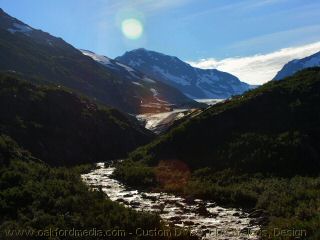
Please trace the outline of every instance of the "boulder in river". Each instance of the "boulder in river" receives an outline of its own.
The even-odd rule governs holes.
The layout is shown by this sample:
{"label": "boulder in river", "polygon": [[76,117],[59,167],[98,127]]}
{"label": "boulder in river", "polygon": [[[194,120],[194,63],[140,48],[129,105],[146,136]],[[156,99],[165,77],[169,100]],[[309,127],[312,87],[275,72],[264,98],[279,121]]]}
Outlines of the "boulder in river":
{"label": "boulder in river", "polygon": [[190,226],[196,224],[192,221],[184,221],[183,224],[187,226]]}
{"label": "boulder in river", "polygon": [[184,201],[185,203],[189,205],[194,204],[194,198],[190,196],[189,196],[185,198]]}
{"label": "boulder in river", "polygon": [[123,196],[123,197],[128,198],[130,198],[134,196],[131,194],[126,194],[124,195]]}
{"label": "boulder in river", "polygon": [[206,217],[211,215],[210,212],[209,212],[204,204],[199,204],[199,206],[196,211],[199,215],[206,216]]}
{"label": "boulder in river", "polygon": [[115,200],[120,203],[122,203],[127,205],[130,203],[124,199],[120,198],[119,198]]}
{"label": "boulder in river", "polygon": [[128,204],[130,204],[130,206],[140,206],[141,205],[140,202],[136,201],[132,201]]}
{"label": "boulder in river", "polygon": [[252,218],[256,218],[266,215],[266,211],[262,209],[256,209],[258,210],[254,210],[250,212],[248,217]]}

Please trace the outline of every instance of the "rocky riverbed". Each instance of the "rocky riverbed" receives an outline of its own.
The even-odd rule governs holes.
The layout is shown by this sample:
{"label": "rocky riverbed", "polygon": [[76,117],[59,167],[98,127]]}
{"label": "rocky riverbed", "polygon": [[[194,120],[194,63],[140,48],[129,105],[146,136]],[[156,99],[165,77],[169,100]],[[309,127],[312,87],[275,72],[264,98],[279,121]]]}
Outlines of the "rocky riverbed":
{"label": "rocky riverbed", "polygon": [[101,188],[112,201],[116,201],[127,207],[140,211],[158,213],[163,220],[173,225],[181,227],[188,227],[192,233],[198,235],[201,239],[230,240],[235,240],[258,239],[259,226],[257,225],[258,219],[251,216],[259,217],[260,213],[252,214],[246,213],[238,209],[220,207],[213,202],[204,201],[200,199],[188,199],[170,194],[159,192],[142,192],[137,190],[129,189],[118,181],[111,178],[114,168],[112,167],[105,167],[104,163],[98,163],[96,169],[89,173],[82,175],[82,179],[90,186],[95,189]]}

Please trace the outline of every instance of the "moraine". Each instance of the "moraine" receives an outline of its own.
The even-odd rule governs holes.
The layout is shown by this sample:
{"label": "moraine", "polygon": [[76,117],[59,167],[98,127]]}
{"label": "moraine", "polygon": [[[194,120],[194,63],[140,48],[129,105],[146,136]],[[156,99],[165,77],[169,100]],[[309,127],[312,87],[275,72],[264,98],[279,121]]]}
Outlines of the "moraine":
{"label": "moraine", "polygon": [[238,209],[229,208],[225,208],[218,206],[213,202],[204,201],[200,199],[196,199],[192,201],[175,195],[159,192],[141,192],[137,190],[129,189],[121,183],[111,177],[115,167],[106,167],[104,163],[98,163],[97,168],[87,174],[83,174],[82,178],[88,185],[94,189],[100,188],[112,201],[116,201],[123,205],[134,209],[138,211],[142,211],[154,213],[158,213],[162,219],[169,223],[173,224],[178,227],[185,227],[190,228],[192,233],[198,235],[201,239],[230,240],[235,240],[258,239],[257,234],[259,230],[259,226],[251,224],[254,220],[246,213]]}

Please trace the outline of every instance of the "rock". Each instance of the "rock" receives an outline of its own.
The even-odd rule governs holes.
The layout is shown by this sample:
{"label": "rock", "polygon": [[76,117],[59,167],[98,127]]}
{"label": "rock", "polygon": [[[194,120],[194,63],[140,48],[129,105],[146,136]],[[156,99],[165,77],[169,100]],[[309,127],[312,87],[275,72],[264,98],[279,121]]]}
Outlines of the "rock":
{"label": "rock", "polygon": [[246,227],[242,229],[241,228],[240,232],[246,234],[250,233],[250,229]]}
{"label": "rock", "polygon": [[185,213],[187,211],[176,211],[176,214],[181,215]]}
{"label": "rock", "polygon": [[258,210],[253,210],[253,211],[249,213],[248,217],[252,218],[256,218],[261,217],[261,216],[266,214],[266,213],[265,211],[261,209],[256,209]]}
{"label": "rock", "polygon": [[210,203],[212,202],[206,204],[207,206],[207,208],[212,208],[217,206],[216,203]]}
{"label": "rock", "polygon": [[220,215],[217,213],[212,213],[211,212],[210,217],[215,218],[216,218]]}
{"label": "rock", "polygon": [[252,225],[265,225],[267,224],[269,220],[268,217],[264,216],[261,217],[253,219],[250,220],[249,224]]}
{"label": "rock", "polygon": [[208,210],[207,210],[205,205],[204,204],[200,204],[196,211],[199,215],[206,216],[206,217],[211,215],[209,211],[208,213]]}
{"label": "rock", "polygon": [[238,217],[241,215],[239,214],[241,213],[237,212],[232,215]]}
{"label": "rock", "polygon": [[125,200],[121,198],[117,198],[119,199],[116,199],[116,201],[121,203],[128,204],[128,201]]}
{"label": "rock", "polygon": [[192,221],[184,221],[183,224],[187,226],[195,225],[194,224],[194,222]]}
{"label": "rock", "polygon": [[131,201],[130,204],[130,206],[136,207],[141,205],[140,202],[135,201]]}
{"label": "rock", "polygon": [[165,206],[163,203],[158,205],[154,205],[153,204],[152,209],[160,209],[158,210],[163,211],[165,207]]}
{"label": "rock", "polygon": [[186,197],[183,201],[184,203],[185,201],[185,203],[190,205],[195,203],[194,200],[194,198],[189,196],[190,197]]}
{"label": "rock", "polygon": [[165,204],[176,204],[176,200],[168,199],[166,201],[165,199]]}
{"label": "rock", "polygon": [[182,218],[178,216],[174,216],[168,219],[173,222],[175,224],[181,224],[182,223],[181,219]]}
{"label": "rock", "polygon": [[150,199],[148,200],[154,201],[158,200],[158,197],[156,196],[149,196],[144,193],[142,195],[143,200],[144,199]]}
{"label": "rock", "polygon": [[209,233],[210,233],[210,230],[208,229],[204,229],[203,232],[203,236],[204,236]]}
{"label": "rock", "polygon": [[179,208],[184,210],[185,209],[185,205],[179,202],[176,202],[175,205]]}

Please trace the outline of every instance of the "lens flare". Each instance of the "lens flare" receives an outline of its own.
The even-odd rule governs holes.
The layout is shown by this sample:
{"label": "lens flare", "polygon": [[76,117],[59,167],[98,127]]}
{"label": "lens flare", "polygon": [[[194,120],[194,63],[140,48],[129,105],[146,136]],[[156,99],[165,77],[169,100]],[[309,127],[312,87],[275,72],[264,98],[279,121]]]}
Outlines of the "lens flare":
{"label": "lens flare", "polygon": [[122,21],[121,26],[122,32],[126,38],[134,40],[136,39],[139,39],[143,33],[143,27],[142,23],[138,20],[134,18],[130,18]]}

